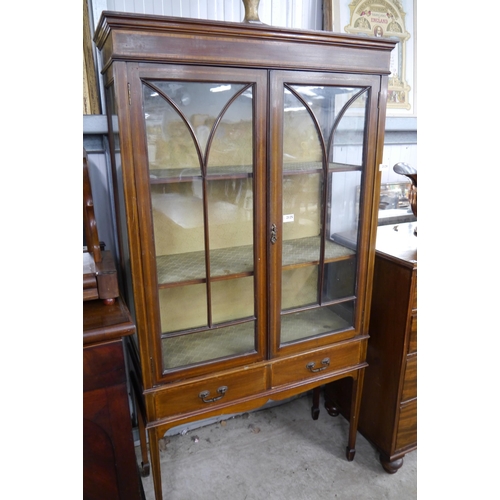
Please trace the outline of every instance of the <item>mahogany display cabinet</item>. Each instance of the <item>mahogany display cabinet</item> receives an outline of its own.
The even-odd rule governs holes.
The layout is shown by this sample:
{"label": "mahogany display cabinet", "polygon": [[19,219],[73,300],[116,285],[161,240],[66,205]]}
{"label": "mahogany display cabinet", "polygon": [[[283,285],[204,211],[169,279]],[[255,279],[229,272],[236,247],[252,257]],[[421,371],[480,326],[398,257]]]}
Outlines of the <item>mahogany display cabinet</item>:
{"label": "mahogany display cabinet", "polygon": [[[256,409],[271,400],[283,400],[344,377],[353,378],[352,415],[358,413],[366,356],[367,332],[372,283],[380,178],[378,167],[382,157],[388,74],[394,41],[316,31],[301,31],[251,23],[235,23],[110,12],[103,12],[94,39],[101,52],[111,144],[121,257],[127,300],[139,332],[133,344],[140,367],[138,379],[144,413],[156,498],[162,498],[158,442],[169,428],[197,420]],[[354,458],[357,421],[350,424],[347,448],[348,460]]]}

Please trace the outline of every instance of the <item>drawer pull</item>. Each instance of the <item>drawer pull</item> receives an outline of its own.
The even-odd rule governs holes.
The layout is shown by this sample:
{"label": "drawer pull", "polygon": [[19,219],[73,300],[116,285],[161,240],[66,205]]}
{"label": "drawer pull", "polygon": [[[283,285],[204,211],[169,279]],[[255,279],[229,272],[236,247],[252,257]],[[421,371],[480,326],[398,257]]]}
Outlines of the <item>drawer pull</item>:
{"label": "drawer pull", "polygon": [[210,391],[207,390],[203,391],[199,394],[199,398],[205,403],[211,403],[219,400],[224,397],[225,393],[227,392],[228,388],[227,386],[222,386],[217,389],[217,393],[221,394],[219,395],[221,396],[217,396],[210,399],[205,399],[209,396],[210,392]]}
{"label": "drawer pull", "polygon": [[320,362],[323,366],[318,368],[314,368],[315,364],[315,362],[309,362],[306,366],[307,369],[314,373],[324,370],[328,367],[330,363],[330,359],[329,358],[325,358]]}

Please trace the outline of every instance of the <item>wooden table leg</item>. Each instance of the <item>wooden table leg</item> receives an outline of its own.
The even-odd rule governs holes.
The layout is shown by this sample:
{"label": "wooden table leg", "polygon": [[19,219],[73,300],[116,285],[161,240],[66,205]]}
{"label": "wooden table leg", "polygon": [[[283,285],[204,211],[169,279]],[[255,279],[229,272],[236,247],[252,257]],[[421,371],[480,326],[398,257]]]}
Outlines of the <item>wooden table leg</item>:
{"label": "wooden table leg", "polygon": [[311,409],[311,415],[313,420],[317,420],[320,412],[319,407],[320,398],[321,386],[314,388],[312,392],[313,398],[313,403]]}
{"label": "wooden table leg", "polygon": [[161,471],[160,461],[159,438],[157,428],[150,428],[148,430],[151,461],[154,488],[155,498],[157,500],[163,500],[162,492]]}
{"label": "wooden table leg", "polygon": [[348,445],[346,449],[346,456],[348,461],[353,461],[355,454],[355,447],[361,400],[365,368],[360,368],[353,377],[352,394],[350,414],[349,437]]}
{"label": "wooden table leg", "polygon": [[147,446],[146,439],[145,424],[144,417],[139,408],[137,413],[138,419],[138,424],[139,436],[141,452],[141,473],[142,477],[147,477],[150,473],[150,467]]}

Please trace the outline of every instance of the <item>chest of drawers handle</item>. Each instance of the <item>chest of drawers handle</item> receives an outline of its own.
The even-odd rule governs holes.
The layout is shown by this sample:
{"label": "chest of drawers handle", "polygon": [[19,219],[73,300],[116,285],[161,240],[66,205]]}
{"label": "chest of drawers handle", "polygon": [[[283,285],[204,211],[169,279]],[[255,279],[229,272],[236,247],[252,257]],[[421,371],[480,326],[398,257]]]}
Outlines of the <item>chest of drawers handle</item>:
{"label": "chest of drawers handle", "polygon": [[330,365],[330,360],[329,358],[325,358],[320,362],[323,366],[318,368],[314,368],[315,364],[315,362],[309,362],[306,366],[306,368],[310,371],[314,373],[324,370]]}
{"label": "chest of drawers handle", "polygon": [[222,386],[217,389],[217,393],[221,396],[217,396],[210,399],[205,399],[210,395],[210,391],[206,390],[199,393],[199,398],[205,403],[211,403],[219,400],[224,397],[228,389],[228,387],[226,386]]}

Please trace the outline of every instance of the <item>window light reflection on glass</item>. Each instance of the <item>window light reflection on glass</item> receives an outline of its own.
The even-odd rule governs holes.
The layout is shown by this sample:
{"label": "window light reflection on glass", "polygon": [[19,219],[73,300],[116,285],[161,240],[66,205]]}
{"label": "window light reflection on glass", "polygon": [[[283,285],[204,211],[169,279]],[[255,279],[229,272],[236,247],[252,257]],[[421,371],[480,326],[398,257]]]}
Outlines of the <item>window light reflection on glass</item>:
{"label": "window light reflection on glass", "polygon": [[218,86],[210,88],[210,92],[221,92],[226,91],[231,89],[231,85],[218,85]]}

